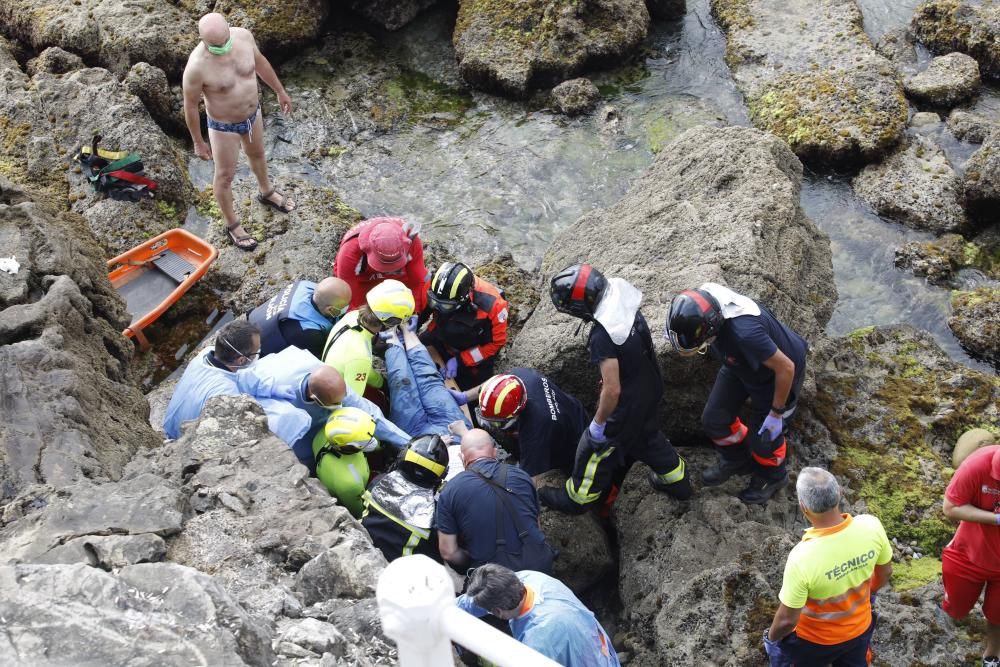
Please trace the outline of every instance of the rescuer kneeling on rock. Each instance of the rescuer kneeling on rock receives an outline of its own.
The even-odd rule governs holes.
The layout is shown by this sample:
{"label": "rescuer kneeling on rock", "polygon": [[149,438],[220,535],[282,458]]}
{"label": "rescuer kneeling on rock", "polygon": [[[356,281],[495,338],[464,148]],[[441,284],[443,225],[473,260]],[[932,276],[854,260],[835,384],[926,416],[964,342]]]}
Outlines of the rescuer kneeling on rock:
{"label": "rescuer kneeling on rock", "polygon": [[[702,422],[706,433],[717,446],[721,462],[703,473],[703,483],[708,486],[720,485],[732,476],[753,473],[750,483],[738,496],[746,504],[764,504],[787,483],[787,443],[783,433],[784,421],[793,414],[804,378],[808,344],[801,336],[778,320],[766,306],[715,283],[706,283],[697,289],[684,291],[672,299],[665,332],[674,350],[685,356],[709,352],[723,363],[702,414]],[[750,424],[743,424],[738,414],[749,396],[750,404]]]}
{"label": "rescuer kneeling on rock", "polygon": [[403,556],[422,554],[441,562],[436,532],[432,527],[435,511],[435,494],[443,482],[447,472],[449,457],[447,444],[439,435],[422,435],[413,439],[406,450],[400,453],[394,470],[376,479],[369,490],[363,494],[364,510],[362,524],[369,533],[375,546],[381,550],[388,562]]}
{"label": "rescuer kneeling on rock", "polygon": [[663,394],[663,382],[648,326],[639,309],[642,293],[626,281],[615,278],[608,280],[589,264],[578,264],[565,269],[552,277],[550,295],[557,310],[592,323],[587,345],[591,362],[598,365],[601,373],[601,388],[596,414],[578,444],[573,471],[564,488],[544,488],[538,493],[543,504],[566,513],[581,513],[598,501],[611,486],[615,471],[626,463],[626,455],[647,464],[652,469],[648,479],[654,488],[680,499],[688,499],[693,493],[684,462],[660,429],[657,411]]}
{"label": "rescuer kneeling on rock", "polygon": [[246,318],[261,331],[261,357],[280,352],[290,346],[307,350],[318,358],[322,356],[323,348],[332,327],[347,310],[351,299],[351,290],[345,281],[331,277],[316,283],[306,280],[296,281],[288,285],[270,299],[250,312]]}
{"label": "rescuer kneeling on rock", "polygon": [[870,662],[869,648],[875,624],[871,601],[875,593],[888,582],[892,572],[892,549],[881,522],[872,515],[851,516],[840,512],[841,489],[835,477],[822,468],[806,467],[799,474],[796,487],[800,508],[811,526],[790,553],[786,562],[782,586],[778,596],[780,603],[769,629],[764,632],[764,641],[771,667],[790,667],[794,665],[834,665],[838,667],[866,667]]}

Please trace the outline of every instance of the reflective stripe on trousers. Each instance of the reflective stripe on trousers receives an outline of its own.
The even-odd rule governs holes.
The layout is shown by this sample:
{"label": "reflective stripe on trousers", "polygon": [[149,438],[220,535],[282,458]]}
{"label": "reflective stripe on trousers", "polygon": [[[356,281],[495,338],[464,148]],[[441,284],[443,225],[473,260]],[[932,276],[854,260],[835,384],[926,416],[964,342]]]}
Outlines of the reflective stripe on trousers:
{"label": "reflective stripe on trousers", "polygon": [[748,431],[748,427],[737,417],[730,425],[730,434],[724,437],[713,439],[714,444],[721,446],[729,446],[741,443],[746,438]]}
{"label": "reflective stripe on trousers", "polygon": [[572,476],[566,482],[566,490],[569,497],[573,502],[582,505],[594,502],[600,498],[600,492],[596,493],[589,493],[594,481],[595,476],[598,468],[601,463],[613,454],[616,448],[612,446],[601,452],[594,452],[589,458],[580,484],[579,489],[574,489]]}
{"label": "reflective stripe on trousers", "polygon": [[661,481],[667,484],[672,484],[680,481],[684,478],[686,467],[685,461],[682,457],[678,457],[679,461],[677,467],[670,471],[662,474],[657,474],[657,478]]}

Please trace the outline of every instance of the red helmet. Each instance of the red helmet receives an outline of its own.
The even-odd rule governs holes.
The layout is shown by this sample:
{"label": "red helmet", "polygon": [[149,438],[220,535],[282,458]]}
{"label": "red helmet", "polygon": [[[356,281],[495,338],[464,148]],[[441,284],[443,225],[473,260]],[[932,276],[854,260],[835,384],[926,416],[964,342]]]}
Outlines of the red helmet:
{"label": "red helmet", "polygon": [[527,393],[523,381],[515,375],[507,374],[495,375],[485,382],[480,389],[478,413],[483,419],[494,422],[501,422],[515,419],[522,411],[527,401]]}

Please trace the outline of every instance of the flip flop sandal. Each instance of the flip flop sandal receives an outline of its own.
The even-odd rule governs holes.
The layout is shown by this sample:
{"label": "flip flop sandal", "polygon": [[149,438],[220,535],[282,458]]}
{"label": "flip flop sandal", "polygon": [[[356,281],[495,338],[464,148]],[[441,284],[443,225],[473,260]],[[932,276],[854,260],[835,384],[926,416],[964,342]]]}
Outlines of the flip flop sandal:
{"label": "flip flop sandal", "polygon": [[258,244],[257,240],[245,232],[243,236],[237,236],[234,232],[235,228],[240,226],[240,222],[235,225],[231,226],[226,226],[226,231],[234,245],[238,248],[245,251],[250,251],[256,248]]}
{"label": "flip flop sandal", "polygon": [[[279,192],[278,192],[276,188],[267,193],[262,193],[258,192],[257,198],[259,202],[286,214],[296,209],[297,205],[293,205],[290,209],[287,205],[288,199],[283,193]],[[280,202],[275,202],[269,198],[274,194],[278,194],[280,198]]]}

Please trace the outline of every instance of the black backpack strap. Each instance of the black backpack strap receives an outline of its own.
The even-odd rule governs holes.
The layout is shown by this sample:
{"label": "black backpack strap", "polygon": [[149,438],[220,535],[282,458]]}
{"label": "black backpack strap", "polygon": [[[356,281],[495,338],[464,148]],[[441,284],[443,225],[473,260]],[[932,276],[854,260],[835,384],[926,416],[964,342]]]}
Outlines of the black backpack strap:
{"label": "black backpack strap", "polygon": [[522,524],[509,496],[513,496],[513,492],[506,487],[506,483],[509,465],[505,464],[498,464],[502,472],[501,484],[473,469],[471,471],[487,482],[499,501],[496,506],[497,512],[497,545],[506,544],[503,538],[501,504],[511,517],[519,538],[522,542],[529,532]]}

